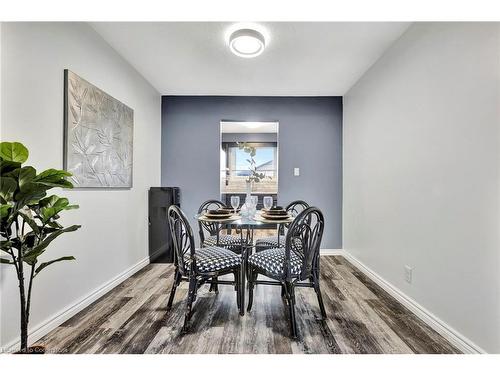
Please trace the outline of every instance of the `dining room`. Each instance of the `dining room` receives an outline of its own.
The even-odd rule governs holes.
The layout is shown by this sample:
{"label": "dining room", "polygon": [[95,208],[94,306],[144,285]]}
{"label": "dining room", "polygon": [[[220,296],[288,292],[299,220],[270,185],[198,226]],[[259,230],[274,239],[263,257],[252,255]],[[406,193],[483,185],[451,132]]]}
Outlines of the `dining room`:
{"label": "dining room", "polygon": [[481,354],[500,352],[500,287],[498,253],[498,150],[500,25],[496,22],[1,22],[1,102],[2,140],[0,149],[2,222],[1,307],[1,352],[6,353],[84,354]]}

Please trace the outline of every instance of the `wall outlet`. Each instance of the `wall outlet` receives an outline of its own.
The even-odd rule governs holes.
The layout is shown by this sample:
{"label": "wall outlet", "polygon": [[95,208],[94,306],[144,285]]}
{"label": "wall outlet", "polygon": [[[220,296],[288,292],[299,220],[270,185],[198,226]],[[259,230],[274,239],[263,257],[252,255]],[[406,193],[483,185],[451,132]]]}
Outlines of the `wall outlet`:
{"label": "wall outlet", "polygon": [[405,272],[405,281],[410,284],[412,283],[412,276],[413,268],[407,265],[406,264],[404,268]]}
{"label": "wall outlet", "polygon": [[294,176],[300,176],[300,169],[297,167],[295,167],[294,170]]}

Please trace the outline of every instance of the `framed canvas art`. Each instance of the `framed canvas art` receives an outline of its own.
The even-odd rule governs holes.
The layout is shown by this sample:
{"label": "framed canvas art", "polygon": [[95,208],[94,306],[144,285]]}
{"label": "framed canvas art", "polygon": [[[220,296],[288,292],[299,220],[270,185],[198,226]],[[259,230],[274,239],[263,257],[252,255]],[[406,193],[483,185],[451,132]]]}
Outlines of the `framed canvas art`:
{"label": "framed canvas art", "polygon": [[69,70],[64,70],[64,168],[73,174],[71,178],[75,188],[132,188],[133,142],[133,123],[134,117],[133,110],[121,102]]}

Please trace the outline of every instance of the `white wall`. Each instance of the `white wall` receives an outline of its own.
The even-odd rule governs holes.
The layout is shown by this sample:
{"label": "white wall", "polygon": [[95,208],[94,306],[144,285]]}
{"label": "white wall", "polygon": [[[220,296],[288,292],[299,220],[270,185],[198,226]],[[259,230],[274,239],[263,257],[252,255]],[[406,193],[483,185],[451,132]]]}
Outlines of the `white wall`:
{"label": "white wall", "polygon": [[[23,142],[30,150],[29,163],[41,170],[51,167],[63,168],[63,69],[68,68],[134,109],[134,133],[133,188],[124,190],[92,189],[56,192],[70,198],[71,202],[78,203],[81,209],[64,213],[64,224],[82,224],[81,230],[60,237],[46,253],[45,259],[74,254],[76,261],[56,264],[42,273],[35,281],[31,324],[32,328],[78,301],[89,293],[147,257],[147,188],[160,185],[161,102],[159,94],[86,23],[4,23],[2,33],[2,82],[1,86],[2,110],[2,140]],[[19,306],[16,282],[13,270],[2,264],[1,283],[2,302],[1,307],[1,344],[6,345],[18,337]]]}
{"label": "white wall", "polygon": [[[358,82],[344,97],[344,247],[352,255],[474,343],[489,352],[500,352],[499,172],[500,80],[500,24],[486,23],[423,23],[413,25]],[[414,267],[412,285],[404,281],[404,264]]]}

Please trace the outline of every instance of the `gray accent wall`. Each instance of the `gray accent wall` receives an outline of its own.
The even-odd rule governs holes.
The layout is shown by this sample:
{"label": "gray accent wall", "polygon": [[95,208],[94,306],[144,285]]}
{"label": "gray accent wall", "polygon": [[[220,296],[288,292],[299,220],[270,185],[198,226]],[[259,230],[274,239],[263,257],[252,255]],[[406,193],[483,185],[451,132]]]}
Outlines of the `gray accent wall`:
{"label": "gray accent wall", "polygon": [[[220,96],[162,96],[162,141],[161,178],[163,186],[179,186],[181,190],[181,206],[197,230],[197,224],[192,219],[200,204],[207,199],[220,198],[219,175],[219,162],[220,120],[247,121],[279,121],[279,203],[285,205],[293,200],[302,199],[322,209],[326,224],[322,247],[326,249],[342,248],[342,97],[242,97]],[[300,167],[300,177],[293,176],[293,167]]]}

